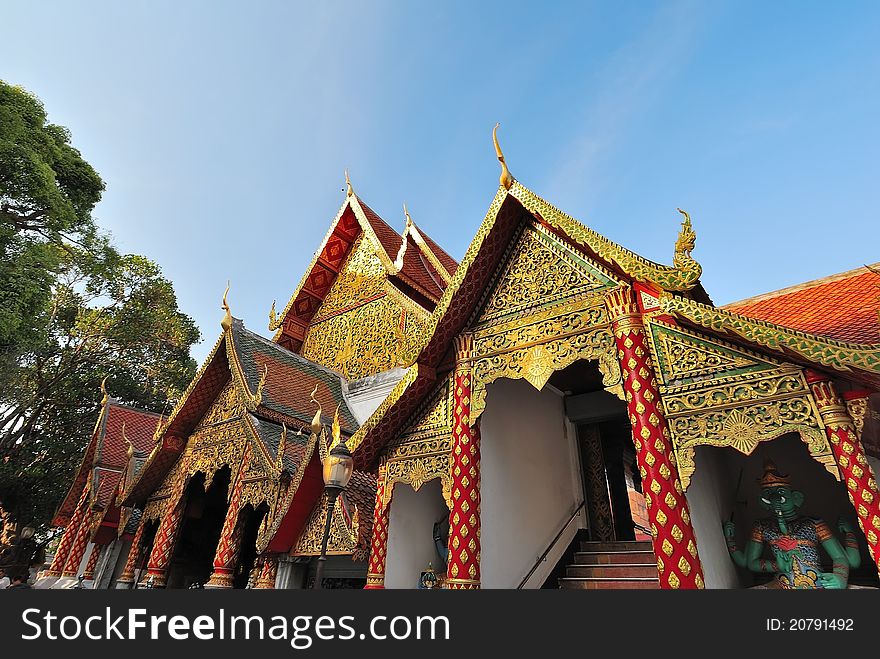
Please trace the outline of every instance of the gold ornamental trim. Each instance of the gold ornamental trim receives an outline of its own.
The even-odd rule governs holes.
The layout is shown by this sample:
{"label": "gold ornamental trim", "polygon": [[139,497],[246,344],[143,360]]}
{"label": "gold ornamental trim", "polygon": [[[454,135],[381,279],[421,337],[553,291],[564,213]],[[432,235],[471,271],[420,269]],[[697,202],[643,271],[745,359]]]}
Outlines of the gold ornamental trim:
{"label": "gold ornamental trim", "polygon": [[664,292],[660,297],[660,307],[663,312],[677,315],[710,330],[730,333],[774,351],[789,350],[812,362],[843,371],[861,370],[873,373],[880,373],[880,344],[854,344],[821,337],[703,304]]}

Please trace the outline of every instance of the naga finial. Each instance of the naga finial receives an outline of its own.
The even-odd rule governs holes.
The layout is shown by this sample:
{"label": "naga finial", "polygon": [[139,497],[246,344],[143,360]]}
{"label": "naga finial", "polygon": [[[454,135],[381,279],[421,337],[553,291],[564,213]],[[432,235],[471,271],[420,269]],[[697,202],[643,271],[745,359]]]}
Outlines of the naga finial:
{"label": "naga finial", "polygon": [[322,413],[322,409],[320,404],[315,397],[319,386],[316,384],[310,396],[310,400],[317,405],[318,408],[311,423],[311,430],[313,435],[319,435],[322,430],[321,417]]}
{"label": "naga finial", "polygon": [[404,256],[408,247],[409,232],[413,224],[404,201],[403,208],[406,219],[405,227],[403,233],[403,238],[394,262],[394,266],[399,273],[402,268]]}
{"label": "naga finial", "polygon": [[339,419],[339,411],[341,403],[337,405],[332,424],[331,431],[331,447],[334,447],[341,442],[341,431]]}
{"label": "naga finial", "polygon": [[106,387],[106,383],[109,376],[105,376],[102,380],[100,388],[102,394],[102,398],[101,405],[104,406],[108,403],[109,397]]}
{"label": "naga finial", "polygon": [[230,308],[227,300],[227,296],[230,289],[230,282],[228,279],[225,291],[223,295],[221,308],[226,312],[221,322],[221,326],[223,330],[228,331],[232,326],[232,317]]}
{"label": "naga finial", "polygon": [[349,175],[348,169],[346,167],[345,171],[346,189],[346,196],[353,196],[354,194],[353,188],[351,182]]}
{"label": "naga finial", "polygon": [[406,219],[406,225],[409,226],[413,224],[413,222],[407,209],[406,203],[404,201],[403,206],[403,208]]}
{"label": "naga finial", "polygon": [[675,244],[675,252],[673,261],[676,266],[681,260],[690,258],[690,252],[695,248],[696,234],[692,227],[690,216],[687,212],[677,207],[677,211],[682,214],[684,218],[682,222],[680,232]]}
{"label": "naga finial", "polygon": [[286,424],[282,421],[282,431],[279,442],[275,465],[276,470],[279,472],[283,471],[284,467],[283,459],[286,447],[288,430]]}
{"label": "naga finial", "polygon": [[276,311],[276,302],[277,301],[273,300],[271,306],[268,316],[269,318],[269,324],[268,328],[271,332],[277,329],[279,325],[278,315]]}
{"label": "naga finial", "polygon": [[496,123],[496,125],[493,129],[493,141],[497,158],[501,165],[500,185],[508,190],[512,187],[514,180],[507,166],[497,138],[497,130],[501,123]]}
{"label": "naga finial", "polygon": [[122,438],[127,446],[127,454],[129,461],[134,453],[135,449],[133,443],[127,438],[126,433],[126,425],[123,420],[121,431]]}

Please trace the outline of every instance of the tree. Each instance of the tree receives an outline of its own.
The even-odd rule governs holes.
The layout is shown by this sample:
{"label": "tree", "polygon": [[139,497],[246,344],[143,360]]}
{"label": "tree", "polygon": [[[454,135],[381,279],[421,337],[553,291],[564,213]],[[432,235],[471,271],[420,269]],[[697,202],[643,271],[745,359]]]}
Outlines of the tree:
{"label": "tree", "polygon": [[108,375],[108,390],[120,401],[155,411],[168,410],[194,376],[196,366],[189,350],[201,338],[193,320],[179,310],[172,284],[163,277],[157,265],[141,255],[120,255],[98,228],[91,214],[105,186],[98,175],[71,144],[68,130],[48,123],[42,104],[30,94],[0,81],[0,388],[0,509],[19,523],[46,528],[78,465],[98,415],[101,380]]}

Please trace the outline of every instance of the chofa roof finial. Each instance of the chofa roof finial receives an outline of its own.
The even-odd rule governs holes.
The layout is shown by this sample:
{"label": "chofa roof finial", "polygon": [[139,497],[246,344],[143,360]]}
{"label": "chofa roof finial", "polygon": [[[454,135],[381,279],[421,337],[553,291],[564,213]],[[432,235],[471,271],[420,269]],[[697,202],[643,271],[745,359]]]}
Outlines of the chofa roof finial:
{"label": "chofa roof finial", "polygon": [[690,257],[690,253],[694,249],[696,240],[696,234],[692,227],[690,216],[687,212],[679,208],[675,209],[684,216],[678,237],[675,244],[674,264],[677,265],[679,260]]}
{"label": "chofa roof finial", "polygon": [[500,185],[508,190],[512,187],[514,180],[507,166],[497,138],[497,130],[501,123],[496,123],[496,125],[493,129],[493,141],[497,157],[501,165]]}
{"label": "chofa roof finial", "polygon": [[106,383],[109,376],[105,376],[102,380],[100,387],[102,395],[102,399],[101,403],[102,407],[106,405],[109,399],[109,395],[106,388]]}
{"label": "chofa roof finial", "polygon": [[351,182],[349,175],[348,169],[346,167],[345,171],[346,189],[346,196],[353,196],[354,194],[353,188]]}
{"label": "chofa roof finial", "polygon": [[227,300],[227,296],[230,289],[230,282],[227,280],[227,286],[223,295],[221,308],[226,312],[221,322],[221,326],[224,331],[228,331],[232,326],[232,317],[230,308]]}

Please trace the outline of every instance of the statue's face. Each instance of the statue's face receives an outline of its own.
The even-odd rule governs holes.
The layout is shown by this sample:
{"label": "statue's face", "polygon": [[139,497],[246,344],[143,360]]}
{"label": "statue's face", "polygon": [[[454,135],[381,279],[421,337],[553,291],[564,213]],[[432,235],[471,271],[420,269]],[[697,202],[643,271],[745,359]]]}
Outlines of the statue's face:
{"label": "statue's face", "polygon": [[776,486],[772,487],[763,488],[760,497],[760,503],[763,508],[772,512],[778,517],[788,518],[796,514],[803,502],[803,494],[786,486]]}

